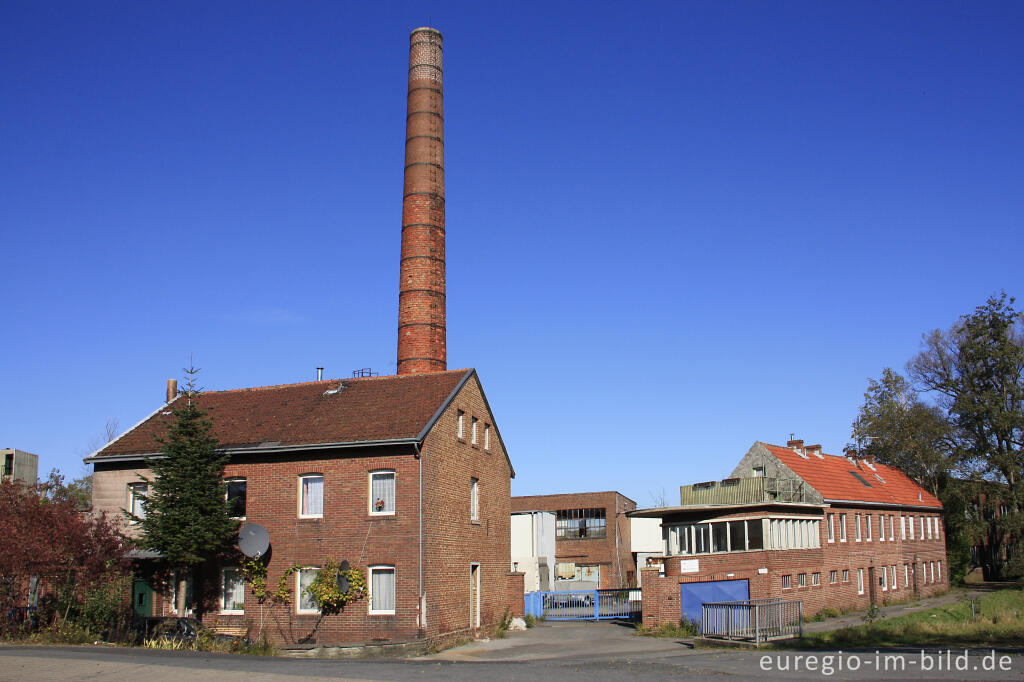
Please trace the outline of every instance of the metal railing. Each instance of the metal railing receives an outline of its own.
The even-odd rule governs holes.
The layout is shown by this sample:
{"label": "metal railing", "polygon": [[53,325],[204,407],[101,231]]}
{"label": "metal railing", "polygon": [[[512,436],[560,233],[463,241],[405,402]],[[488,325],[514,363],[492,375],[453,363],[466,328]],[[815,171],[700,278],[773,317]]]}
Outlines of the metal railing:
{"label": "metal railing", "polygon": [[681,506],[694,505],[719,505],[752,503],[770,501],[800,503],[815,502],[814,497],[802,480],[770,477],[751,477],[730,479],[694,484],[680,487],[680,502]]}
{"label": "metal railing", "polygon": [[780,598],[767,599],[717,602],[705,602],[702,607],[701,633],[703,637],[747,641],[757,644],[771,640],[796,637],[802,637],[802,600],[784,601]]}
{"label": "metal railing", "polygon": [[526,613],[551,620],[563,620],[640,619],[642,612],[641,589],[610,589],[527,593],[524,597]]}

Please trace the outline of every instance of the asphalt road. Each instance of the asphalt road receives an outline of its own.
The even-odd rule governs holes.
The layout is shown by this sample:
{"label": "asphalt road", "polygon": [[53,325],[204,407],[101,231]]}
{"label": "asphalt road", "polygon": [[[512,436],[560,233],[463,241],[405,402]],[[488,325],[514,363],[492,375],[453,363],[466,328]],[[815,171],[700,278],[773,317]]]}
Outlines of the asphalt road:
{"label": "asphalt road", "polygon": [[435,656],[408,660],[293,659],[108,647],[26,646],[0,646],[0,680],[141,680],[148,682],[182,679],[244,681],[311,679],[363,680],[585,680],[593,682],[628,679],[657,680],[687,677],[806,680],[835,679],[961,679],[1024,680],[1024,649],[1013,652],[977,651],[965,656],[963,651],[920,650],[843,652],[753,651],[692,649],[680,641],[634,636],[631,629],[608,623],[546,623],[525,632],[511,633],[506,639],[468,644]]}

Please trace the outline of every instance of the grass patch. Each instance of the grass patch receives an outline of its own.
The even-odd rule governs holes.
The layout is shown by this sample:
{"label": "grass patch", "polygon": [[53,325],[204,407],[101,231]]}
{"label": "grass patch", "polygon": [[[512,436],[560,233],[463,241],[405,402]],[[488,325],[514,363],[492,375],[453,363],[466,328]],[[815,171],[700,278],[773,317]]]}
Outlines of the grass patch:
{"label": "grass patch", "polygon": [[975,601],[975,612],[973,618],[969,599],[955,603],[894,618],[826,632],[806,635],[802,639],[777,645],[786,648],[812,648],[819,649],[908,646],[997,646],[1006,645],[1019,646],[1024,639],[1024,589],[1005,589],[986,594]]}
{"label": "grass patch", "polygon": [[678,639],[683,638],[691,638],[699,635],[699,625],[697,622],[684,617],[677,623],[665,623],[653,628],[646,627],[641,624],[637,625],[637,633],[643,636],[661,637]]}

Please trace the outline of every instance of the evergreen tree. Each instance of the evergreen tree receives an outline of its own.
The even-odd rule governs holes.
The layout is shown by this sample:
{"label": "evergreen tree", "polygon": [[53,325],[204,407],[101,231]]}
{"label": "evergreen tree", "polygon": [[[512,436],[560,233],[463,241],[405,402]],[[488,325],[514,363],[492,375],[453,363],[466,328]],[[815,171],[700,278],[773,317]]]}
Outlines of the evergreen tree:
{"label": "evergreen tree", "polygon": [[190,576],[198,587],[202,585],[200,567],[231,551],[239,523],[231,517],[223,474],[229,455],[218,448],[218,441],[212,433],[212,423],[200,406],[201,392],[196,385],[198,370],[191,367],[186,370],[187,380],[172,408],[173,417],[166,437],[159,440],[163,456],[147,461],[153,475],[148,498],[143,500],[144,518],[136,518],[142,529],[141,546],[160,553],[156,563],[157,572],[165,577],[176,575],[178,582],[178,612],[182,614],[185,607],[185,577]]}

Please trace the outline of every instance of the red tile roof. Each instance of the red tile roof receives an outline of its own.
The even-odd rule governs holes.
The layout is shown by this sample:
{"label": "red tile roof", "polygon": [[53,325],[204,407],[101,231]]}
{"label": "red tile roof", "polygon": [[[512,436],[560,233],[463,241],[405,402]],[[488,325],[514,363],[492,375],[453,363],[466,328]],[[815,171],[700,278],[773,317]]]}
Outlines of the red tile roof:
{"label": "red tile roof", "polygon": [[[441,408],[447,404],[458,387],[474,373],[470,369],[406,375],[321,381],[243,389],[205,392],[197,399],[214,424],[213,430],[222,447],[241,448],[261,445],[288,446],[419,438]],[[154,439],[165,434],[168,422],[173,418],[169,404],[96,453],[93,457],[156,453],[161,449]]]}
{"label": "red tile roof", "polygon": [[[762,443],[765,448],[822,495],[827,500],[842,500],[935,507],[942,507],[941,502],[898,469],[874,462],[874,471],[862,459],[855,464],[845,457],[823,454],[821,460],[815,454],[807,454],[806,460],[790,448]],[[859,478],[871,485],[865,485]]]}

